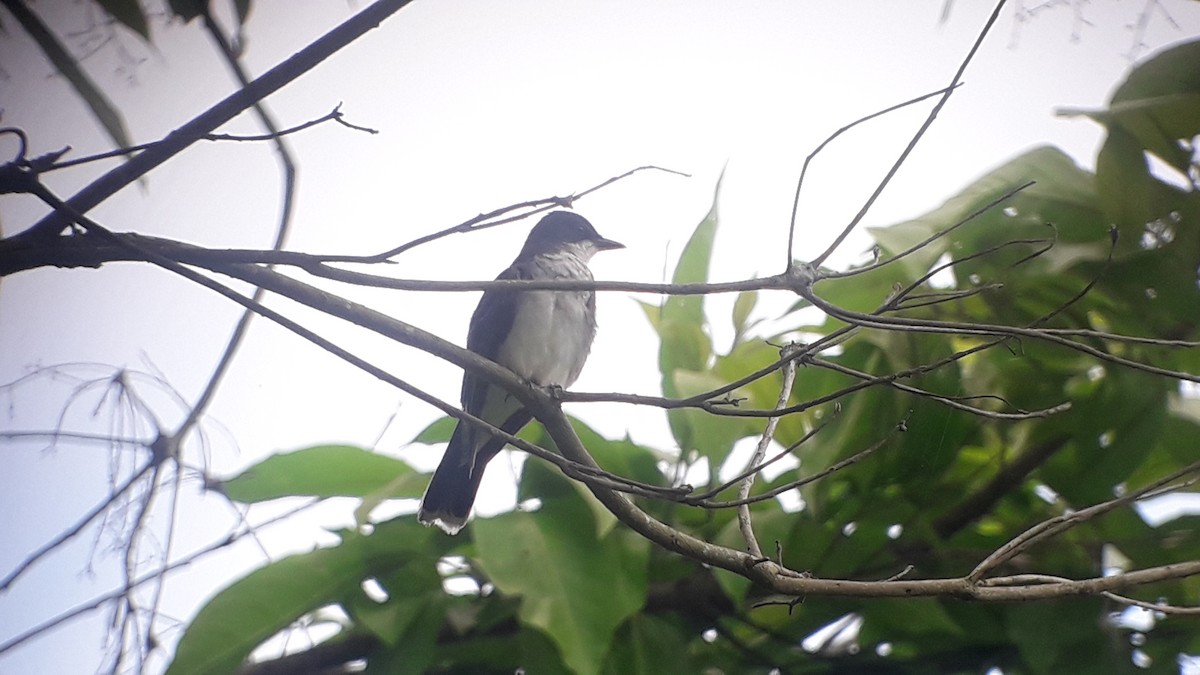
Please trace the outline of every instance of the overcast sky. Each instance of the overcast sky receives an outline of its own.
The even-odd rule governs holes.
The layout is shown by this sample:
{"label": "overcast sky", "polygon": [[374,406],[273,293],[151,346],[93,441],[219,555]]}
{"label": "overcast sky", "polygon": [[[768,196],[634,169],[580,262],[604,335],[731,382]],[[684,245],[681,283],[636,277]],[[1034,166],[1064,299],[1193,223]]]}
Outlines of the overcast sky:
{"label": "overcast sky", "polygon": [[[377,137],[326,124],[289,138],[301,170],[291,249],[326,253],[374,253],[505,204],[577,191],[639,165],[654,164],[693,175],[639,174],[576,204],[602,234],[629,247],[595,258],[598,279],[661,281],[709,204],[718,174],[727,166],[713,279],[735,279],[780,271],[793,190],[802,158],[834,130],[864,115],[946,85],[991,11],[979,2],[533,2],[480,3],[419,1],[267,101],[284,127],[321,116],[340,103],[349,121],[381,130]],[[1032,16],[1013,2],[965,75],[966,82],[867,219],[867,226],[892,224],[933,208],[988,169],[1037,144],[1053,143],[1089,167],[1103,134],[1087,120],[1055,118],[1056,107],[1101,108],[1132,58],[1200,33],[1200,2],[1164,1],[1141,33],[1132,26],[1145,3],[1104,1],[1051,4]],[[147,265],[124,264],[96,270],[39,270],[4,279],[0,298],[0,383],[13,381],[37,367],[72,362],[66,374],[100,378],[120,367],[156,373],[190,402],[199,394],[239,312],[235,306]],[[377,449],[393,454],[438,414],[279,329],[257,321],[205,423],[207,443],[190,450],[215,475],[228,475],[270,453],[329,440],[369,446],[386,430]],[[206,143],[195,147],[91,212],[103,225],[220,247],[267,247],[273,236],[281,182],[270,145]],[[153,19],[153,47],[120,30],[88,58],[86,68],[115,101],[137,143],[159,138],[229,93],[234,85],[200,27]],[[108,451],[93,445],[3,442],[6,470],[0,477],[0,569],[2,574],[105,497],[110,466]],[[925,106],[882,118],[832,146],[814,163],[802,204],[798,258],[813,258],[853,214],[920,123]],[[107,149],[107,141],[82,105],[6,13],[0,43],[0,122],[27,130],[35,154],[71,145],[74,157]],[[107,536],[91,530],[0,597],[0,642],[116,584]],[[658,393],[655,340],[631,297],[602,294],[599,336],[577,390]],[[246,29],[245,65],[254,74],[270,68],[357,10],[347,3],[257,1]],[[388,273],[409,278],[491,279],[514,257],[531,222],[437,242],[401,257]],[[98,613],[0,658],[0,672],[91,672],[100,654],[104,615]],[[312,322],[322,333],[443,399],[456,402],[460,373],[444,363],[329,322]],[[335,289],[461,344],[476,294],[411,294]],[[166,610],[185,621],[204,598],[263,559],[248,543],[177,576],[167,587]],[[77,383],[44,377],[0,393],[0,430],[50,429]],[[199,481],[185,482],[176,555],[223,537],[233,520],[220,500],[199,496]],[[665,447],[670,441],[660,413],[613,405],[570,408],[605,432]],[[32,4],[78,54],[94,48],[86,7],[63,0]],[[333,541],[316,526],[345,523],[352,505],[341,504],[264,540],[274,554]],[[95,391],[81,395],[65,417],[70,429],[111,430]],[[3,196],[0,227],[8,237],[44,213],[31,198]],[[66,197],[113,164],[55,172],[46,181]],[[499,462],[489,473],[484,512],[506,507],[508,471]],[[718,346],[727,345],[729,297],[710,302]],[[146,388],[166,426],[178,424],[179,406]],[[858,261],[869,244],[863,235],[847,241],[835,263]],[[777,316],[793,299],[780,296],[762,301],[762,316]],[[429,469],[438,455],[420,447],[404,456]],[[245,134],[260,131],[248,114],[224,129]],[[308,323],[312,315],[275,303]]]}

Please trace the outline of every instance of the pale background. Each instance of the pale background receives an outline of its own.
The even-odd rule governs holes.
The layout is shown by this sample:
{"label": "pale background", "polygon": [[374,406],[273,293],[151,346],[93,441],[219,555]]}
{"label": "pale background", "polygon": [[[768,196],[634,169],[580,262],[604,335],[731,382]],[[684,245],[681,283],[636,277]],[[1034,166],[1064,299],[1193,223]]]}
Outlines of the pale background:
{"label": "pale background", "polygon": [[[599,255],[592,265],[598,279],[661,281],[709,203],[718,174],[727,166],[713,280],[736,279],[781,270],[793,186],[803,157],[831,132],[861,116],[946,85],[991,10],[990,3],[955,1],[943,22],[944,2],[530,2],[417,2],[267,101],[283,127],[321,116],[340,102],[349,121],[381,130],[375,137],[327,124],[289,138],[301,171],[290,249],[325,253],[373,253],[509,203],[578,191],[642,163],[692,173],[692,179],[645,172],[577,203],[578,210],[628,250]],[[865,222],[884,226],[927,211],[990,168],[1036,144],[1053,143],[1090,167],[1103,132],[1090,122],[1055,118],[1057,106],[1099,108],[1135,58],[1200,33],[1200,2],[1011,3],[938,121]],[[200,393],[240,309],[147,264],[118,264],[95,270],[38,270],[3,279],[0,295],[0,384],[57,363],[74,377],[103,377],[117,367],[158,373],[190,403]],[[212,475],[226,476],[270,453],[327,441],[361,444],[432,467],[438,449],[402,446],[438,414],[261,319],[254,326],[204,425],[207,443],[190,445],[194,465],[206,461]],[[201,143],[91,212],[113,230],[145,232],[220,247],[267,247],[274,234],[281,179],[269,144]],[[156,18],[152,48],[120,29],[85,65],[118,105],[136,142],[157,139],[232,91],[231,79],[202,30]],[[0,441],[0,574],[105,498],[111,455],[97,444]],[[925,106],[877,120],[830,147],[814,164],[803,200],[798,258],[813,258],[857,209],[920,122]],[[0,122],[27,130],[35,154],[71,145],[77,157],[109,147],[90,115],[6,13],[0,43]],[[0,642],[117,584],[110,537],[91,528],[0,597]],[[657,393],[656,341],[631,297],[602,294],[600,334],[577,390]],[[247,28],[246,67],[255,75],[278,63],[358,9],[341,2],[257,0]],[[488,279],[515,256],[530,222],[428,245],[403,256],[386,272],[407,278]],[[91,672],[101,659],[106,613],[96,612],[0,657],[0,673]],[[456,401],[460,374],[447,364],[275,302],[322,333],[445,400]],[[462,344],[476,294],[416,294],[332,288]],[[213,591],[265,560],[257,545],[248,541],[170,578],[163,610],[183,623]],[[0,430],[52,429],[77,383],[42,377],[0,392]],[[198,479],[185,480],[173,555],[184,554],[222,537],[235,520],[222,499],[202,496]],[[660,413],[610,404],[569,408],[604,432],[668,448],[670,437]],[[334,541],[320,529],[347,523],[353,504],[342,502],[262,537],[272,557]],[[91,48],[87,8],[66,0],[42,0],[33,6],[79,54]],[[112,426],[96,389],[79,397],[65,417],[68,429],[133,432]],[[32,198],[0,198],[0,226],[7,237],[44,213]],[[490,470],[481,510],[486,514],[511,505],[510,466],[500,461]],[[51,188],[68,197],[101,169],[77,168],[47,176]],[[718,346],[728,344],[730,298],[713,298],[709,305]],[[167,429],[179,424],[179,407],[145,387]],[[846,243],[835,264],[860,260],[867,245],[861,236]],[[762,300],[758,314],[775,317],[793,301],[782,296]],[[258,133],[255,119],[247,113],[224,131]],[[1149,5],[1144,33],[1131,26]],[[179,632],[167,629],[159,635],[171,645]]]}

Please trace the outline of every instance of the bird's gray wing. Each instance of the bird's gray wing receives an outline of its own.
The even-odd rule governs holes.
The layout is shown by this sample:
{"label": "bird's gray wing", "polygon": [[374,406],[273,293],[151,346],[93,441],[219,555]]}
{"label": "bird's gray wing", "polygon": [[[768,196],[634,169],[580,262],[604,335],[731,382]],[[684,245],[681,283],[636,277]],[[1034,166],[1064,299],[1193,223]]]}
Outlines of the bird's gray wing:
{"label": "bird's gray wing", "polygon": [[[518,290],[490,289],[485,291],[470,321],[467,342],[467,349],[496,362],[503,345],[513,326],[521,294]],[[487,397],[488,383],[484,380],[468,372],[464,374],[461,396],[461,401],[465,411],[477,415],[482,412]],[[532,279],[531,269],[523,263],[515,263],[498,276],[496,280]],[[498,420],[494,423],[499,424],[503,420]]]}

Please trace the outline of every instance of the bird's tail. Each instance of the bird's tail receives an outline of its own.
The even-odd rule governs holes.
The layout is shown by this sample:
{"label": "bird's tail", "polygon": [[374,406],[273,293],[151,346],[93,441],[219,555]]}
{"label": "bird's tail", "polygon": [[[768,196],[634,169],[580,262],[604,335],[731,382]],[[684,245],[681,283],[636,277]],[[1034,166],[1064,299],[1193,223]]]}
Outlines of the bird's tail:
{"label": "bird's tail", "polygon": [[457,534],[466,523],[475,500],[484,469],[483,465],[477,465],[474,436],[469,424],[460,423],[456,428],[448,445],[441,463],[437,468],[423,497],[417,516],[419,521],[426,525],[435,525],[451,535]]}

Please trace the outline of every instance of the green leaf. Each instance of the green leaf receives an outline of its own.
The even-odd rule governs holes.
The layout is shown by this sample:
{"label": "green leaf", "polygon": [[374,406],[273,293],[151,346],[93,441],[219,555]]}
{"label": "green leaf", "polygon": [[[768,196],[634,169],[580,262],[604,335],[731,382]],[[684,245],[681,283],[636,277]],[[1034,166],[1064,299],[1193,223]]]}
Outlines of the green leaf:
{"label": "green leaf", "polygon": [[1142,142],[1146,150],[1156,155],[1185,175],[1191,163],[1192,153],[1180,145],[1179,140],[1188,140],[1200,132],[1200,91],[1174,94],[1113,105],[1109,112],[1113,121],[1128,130]]}
{"label": "green leaf", "polygon": [[631,617],[621,628],[604,665],[604,673],[612,675],[701,672],[691,660],[682,631],[674,623],[654,615],[640,614]]}
{"label": "green leaf", "polygon": [[[910,247],[960,222],[1031,179],[1035,183],[938,240],[937,248],[960,262],[950,269],[959,289],[976,288],[982,283],[1001,285],[963,301],[939,306],[957,318],[993,324],[1025,325],[1042,320],[1101,274],[1098,267],[1109,256],[1111,242],[1107,224],[1113,220],[1101,207],[1101,196],[1124,209],[1131,207],[1141,199],[1162,199],[1162,185],[1150,188],[1120,178],[1100,182],[1055,148],[1038,148],[1011,161],[977,181],[935,211],[905,225],[898,231],[893,227],[876,230],[890,253]],[[869,310],[896,285],[911,282],[933,262],[915,261],[902,271],[889,265],[865,275],[817,286],[817,293],[840,305]],[[1143,224],[1139,221],[1121,238],[1124,251],[1137,250]],[[945,394],[984,394],[992,383],[971,387],[969,392],[943,387]],[[890,353],[907,351],[902,340],[883,347]],[[1042,379],[1028,379],[1014,384],[1021,389],[1033,388]],[[1093,289],[1084,302],[1099,302],[1103,296]],[[1107,286],[1112,269],[1105,269],[1101,281]],[[1032,255],[1053,242],[1053,247],[1032,259]],[[829,321],[822,330],[835,329],[839,324]],[[1134,160],[1142,161],[1141,152],[1133,149]],[[905,366],[920,363],[920,359],[909,359]],[[948,318],[934,313],[927,318]],[[1084,312],[1082,302],[1073,309]]]}
{"label": "green leaf", "polygon": [[1098,630],[1095,618],[1103,613],[1102,602],[1097,598],[1082,598],[1069,602],[1024,603],[1006,607],[1009,636],[1020,651],[1030,673],[1114,673],[1136,672],[1127,657],[1112,649],[1097,649]]}
{"label": "green leaf", "polygon": [[[443,590],[443,581],[432,561],[437,558],[437,550],[445,538],[435,534],[436,538],[422,537],[423,541],[435,546],[417,548],[418,555],[397,556],[399,563],[395,570],[375,575],[374,579],[388,595],[382,603],[369,597],[360,586],[339,603],[350,616],[355,626],[364,628],[380,639],[382,645],[369,656],[370,672],[383,672],[393,674],[426,672],[435,654],[438,635],[446,624],[453,622],[449,617],[454,610],[453,601]],[[386,524],[389,529],[397,522],[404,523],[404,527],[415,527],[410,518]]]}
{"label": "green leaf", "polygon": [[1104,187],[1106,210],[1112,220],[1122,225],[1137,227],[1165,214],[1160,202],[1151,198],[1150,192],[1158,180],[1151,172],[1143,153],[1148,152],[1158,157],[1186,177],[1192,165],[1190,142],[1200,131],[1200,67],[1200,41],[1192,41],[1166,50],[1134,68],[1126,80],[1115,91],[1107,109],[1098,111],[1064,110],[1059,113],[1066,116],[1086,116],[1107,127],[1108,135],[1097,162],[1097,178]]}
{"label": "green leaf", "polygon": [[1106,374],[1099,389],[1074,401],[1072,410],[1062,417],[1061,423],[1071,433],[1072,441],[1066,451],[1057,453],[1042,468],[1042,478],[1071,503],[1081,505],[1095,503],[1111,498],[1113,486],[1124,481],[1145,459],[1145,451],[1156,446],[1166,418],[1167,386],[1161,379],[1145,374],[1119,370]]}
{"label": "green leaf", "polygon": [[708,367],[712,354],[711,340],[701,325],[671,319],[667,319],[663,324],[660,334],[661,341],[660,354],[660,369],[663,375],[663,390],[667,396],[680,396],[673,375],[678,370],[703,370]]}
{"label": "green leaf", "polygon": [[[686,244],[674,271],[672,282],[676,284],[702,283],[707,281],[709,269],[718,222],[718,199],[722,179],[718,179],[711,207],[705,217],[696,228]],[[704,323],[703,305],[705,300],[703,295],[670,296],[665,303],[664,313],[673,320],[677,320],[700,326]]]}
{"label": "green leaf", "polygon": [[353,446],[339,445],[321,445],[269,457],[232,478],[218,483],[214,487],[235,501],[252,503],[293,496],[313,496],[323,498],[340,496],[365,497],[388,487],[390,497],[420,497],[425,478],[402,461]]}
{"label": "green leaf", "polygon": [[[952,250],[955,256],[970,253],[1009,239],[1026,229],[1039,237],[1052,236],[1045,229],[1045,222],[1057,223],[1060,214],[1085,209],[1095,212],[1096,192],[1092,175],[1080,169],[1071,158],[1057,148],[1042,146],[1020,155],[980,178],[936,209],[913,220],[884,228],[871,228],[870,232],[887,254],[896,254],[962,222],[969,222],[949,237],[942,237],[897,263],[904,270],[889,272],[891,282],[912,280],[925,273],[942,254]],[[998,206],[967,221],[977,212],[1016,188],[1032,181],[1031,185]],[[1097,219],[1087,222],[1090,232],[1106,233],[1106,228]],[[1069,240],[1077,235],[1073,232],[1059,229],[1059,237]],[[889,284],[880,281],[875,284],[876,302],[882,301],[878,290]]]}
{"label": "green leaf", "polygon": [[[705,366],[712,351],[711,341],[705,332],[704,296],[700,295],[670,296],[660,308],[644,305],[644,310],[661,338],[660,369],[663,377],[664,391],[669,391],[671,372],[680,367],[699,369]],[[672,278],[673,284],[702,283],[707,281],[712,249],[717,227],[717,195],[721,186],[719,180],[710,211],[693,232],[680,257]]]}
{"label": "green leaf", "polygon": [[[580,441],[600,467],[610,473],[650,484],[663,484],[663,476],[657,465],[657,457],[649,449],[634,443],[628,438],[616,440],[607,439],[581,421],[572,417],[570,422]],[[590,507],[595,518],[595,527],[599,535],[605,535],[619,523],[616,518],[592,493],[584,483],[565,477],[559,469],[537,459],[531,458],[523,466],[518,492],[518,499],[543,498],[563,494],[562,485],[569,485]],[[528,439],[535,444],[557,451],[557,446],[540,425],[533,425],[537,433]]]}
{"label": "green leaf", "polygon": [[879,640],[895,640],[904,637],[922,637],[926,639],[936,636],[942,639],[964,637],[964,630],[945,609],[941,600],[934,598],[909,598],[902,602],[883,605],[877,603],[864,606],[863,613],[865,621],[861,637],[867,644]]}
{"label": "green leaf", "polygon": [[735,332],[734,344],[738,344],[744,336],[745,332],[753,325],[748,323],[749,317],[757,302],[758,296],[757,291],[744,291],[739,293],[732,310],[732,321]]}
{"label": "green leaf", "polygon": [[[691,408],[676,411],[686,422],[692,433],[692,445],[682,447],[687,451],[694,450],[709,459],[711,468],[721,466],[737,440],[760,432],[766,422],[758,418],[719,416],[700,409]],[[687,397],[708,391],[725,384],[724,379],[709,371],[699,372],[681,369],[674,372],[676,395]],[[751,398],[748,391],[739,389],[729,393],[732,398]]]}
{"label": "green leaf", "polygon": [[[803,513],[785,513],[776,499],[769,499],[751,505],[753,530],[765,555],[774,559],[777,546],[785,555],[811,550],[812,542],[807,542],[793,550],[788,546],[789,533],[801,520],[808,520]],[[743,606],[746,596],[754,587],[752,582],[744,576],[719,568],[711,568],[713,577],[720,587],[736,606]],[[747,543],[736,518],[731,518],[721,529],[713,539],[714,543],[740,550],[746,550]],[[756,495],[770,487],[760,475],[751,494]],[[736,489],[731,489],[720,497],[724,499],[736,497]],[[788,565],[794,564],[794,560],[784,560]],[[794,569],[808,571],[802,567]]]}
{"label": "green leaf", "polygon": [[1135,137],[1119,126],[1111,129],[1097,159],[1097,180],[1106,216],[1113,222],[1123,226],[1122,231],[1127,234],[1135,233],[1148,221],[1152,219],[1154,213],[1152,184],[1153,180],[1142,147]]}
{"label": "green leaf", "polygon": [[[669,397],[679,397],[674,372],[681,369],[700,371],[707,369],[713,352],[712,341],[705,329],[704,295],[670,296],[660,307],[642,303],[643,311],[660,338],[659,361],[663,394]],[[718,180],[709,212],[693,232],[684,248],[672,277],[674,284],[707,282],[710,262],[718,221],[717,217],[720,180]],[[668,421],[677,443],[685,452],[691,450],[695,439],[695,434],[682,410],[670,410],[668,414]]]}
{"label": "green leaf", "polygon": [[505,594],[521,596],[520,620],[547,633],[559,648],[564,661],[574,672],[586,675],[598,672],[617,627],[645,603],[648,548],[624,546],[614,530],[608,537],[597,539],[592,515],[584,502],[569,492],[567,496],[544,499],[541,510],[533,513],[511,512],[494,518],[473,520],[472,529],[479,555],[478,561],[497,588]]}
{"label": "green leaf", "polygon": [[419,432],[412,442],[416,443],[429,444],[444,443],[449,441],[457,425],[458,420],[451,417],[442,417],[429,424],[426,428]]}
{"label": "green leaf", "polygon": [[377,604],[368,599],[359,601],[352,609],[352,615],[355,620],[389,646],[394,646],[414,622],[424,609],[427,603],[426,598],[417,598],[406,595],[398,598],[390,599],[386,603]]}
{"label": "green leaf", "polygon": [[401,636],[394,643],[372,654],[369,659],[367,675],[381,674],[392,675],[420,675],[429,671],[438,649],[437,643],[446,613],[444,603],[424,601],[412,607],[417,613],[407,624]]}
{"label": "green leaf", "polygon": [[231,673],[261,643],[303,615],[333,602],[359,585],[373,570],[402,564],[407,559],[405,555],[429,542],[428,530],[408,519],[380,525],[373,536],[353,534],[338,546],[288,557],[254,571],[222,590],[209,600],[192,621],[179,643],[173,660],[167,671],[168,675],[198,675]]}
{"label": "green leaf", "polygon": [[[441,592],[441,581],[433,571],[437,558],[444,553],[444,539],[409,516],[378,524],[370,536],[347,530],[340,545],[282,559],[252,572],[219,592],[207,602],[192,621],[180,641],[167,675],[222,675],[233,671],[264,641],[307,613],[333,603],[349,604],[348,598],[361,595],[360,585],[364,579],[374,576],[387,577],[395,570],[425,570],[423,575],[407,575],[407,586],[391,590],[409,596]],[[413,581],[418,576],[424,580],[418,584]]]}
{"label": "green leaf", "polygon": [[146,17],[138,0],[97,0],[98,4],[110,15],[120,23],[134,31],[144,39],[149,40],[149,28]]}
{"label": "green leaf", "polygon": [[[745,374],[756,372],[776,362],[780,356],[780,350],[765,340],[752,340],[736,344],[728,354],[718,357],[712,371],[726,383],[741,379]],[[739,397],[744,396],[748,399],[739,405],[743,407],[772,408],[777,404],[782,384],[782,376],[776,373],[772,373],[740,387],[730,395]]]}
{"label": "green leaf", "polygon": [[1134,68],[1126,79],[1114,92],[1111,103],[1116,104],[1128,101],[1140,100],[1170,94],[1187,92],[1200,93],[1200,70],[1197,66],[1200,62],[1200,41],[1194,40],[1165,50],[1156,55]]}
{"label": "green leaf", "polygon": [[523,671],[532,675],[569,675],[570,671],[562,663],[556,645],[542,632],[530,628],[517,630],[514,634],[506,630],[499,630],[493,635],[442,642],[438,647],[439,652],[434,665],[439,667],[429,668],[430,672],[489,673],[514,673]]}
{"label": "green leaf", "polygon": [[1186,175],[1191,159],[1191,153],[1179,144],[1200,132],[1200,91],[1169,94],[1111,104],[1109,109],[1094,111],[1067,110],[1060,113],[1065,116],[1086,116],[1107,128],[1110,134],[1118,132],[1134,137],[1141,148],[1157,156],[1182,173]]}

